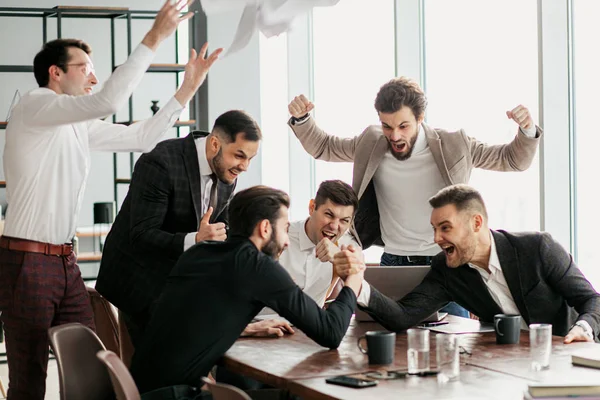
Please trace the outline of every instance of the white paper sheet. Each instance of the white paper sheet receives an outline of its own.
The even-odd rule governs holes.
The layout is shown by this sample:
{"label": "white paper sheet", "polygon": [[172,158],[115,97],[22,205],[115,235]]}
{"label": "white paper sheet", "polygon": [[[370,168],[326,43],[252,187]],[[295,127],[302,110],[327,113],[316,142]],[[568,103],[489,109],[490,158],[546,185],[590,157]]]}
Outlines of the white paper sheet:
{"label": "white paper sheet", "polygon": [[332,6],[337,4],[339,0],[215,0],[200,0],[203,10],[207,16],[243,9],[241,17],[232,44],[224,51],[223,58],[242,49],[248,44],[256,31],[261,31],[267,38],[279,35],[288,31],[291,27],[294,19],[300,15],[311,10],[315,7]]}

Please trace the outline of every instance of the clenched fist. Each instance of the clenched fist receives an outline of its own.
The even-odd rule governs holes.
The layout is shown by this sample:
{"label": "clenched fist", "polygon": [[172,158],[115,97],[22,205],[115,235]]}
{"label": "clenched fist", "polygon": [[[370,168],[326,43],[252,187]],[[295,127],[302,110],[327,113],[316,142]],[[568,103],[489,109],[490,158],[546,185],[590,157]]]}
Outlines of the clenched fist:
{"label": "clenched fist", "polygon": [[294,98],[288,105],[288,109],[291,115],[296,118],[300,118],[304,116],[314,109],[313,103],[308,100],[304,95],[299,95]]}
{"label": "clenched fist", "polygon": [[519,105],[512,110],[506,112],[507,117],[513,120],[523,129],[528,129],[535,126],[535,125],[531,116],[528,109],[522,105]]}

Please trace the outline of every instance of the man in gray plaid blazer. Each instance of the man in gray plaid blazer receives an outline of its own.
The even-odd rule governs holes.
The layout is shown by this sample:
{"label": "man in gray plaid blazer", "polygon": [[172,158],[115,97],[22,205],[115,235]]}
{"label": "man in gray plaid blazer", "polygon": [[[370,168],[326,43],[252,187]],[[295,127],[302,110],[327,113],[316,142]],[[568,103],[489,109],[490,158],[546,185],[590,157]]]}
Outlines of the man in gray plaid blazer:
{"label": "man in gray plaid blazer", "polygon": [[225,113],[217,118],[211,133],[196,131],[184,138],[167,140],[158,144],[154,150],[141,156],[135,165],[129,190],[106,241],[96,285],[96,289],[122,312],[134,345],[138,342],[150,317],[153,305],[161,293],[167,277],[180,255],[195,243],[206,240],[226,240],[228,204],[233,195],[238,175],[247,170],[251,159],[257,154],[262,133],[255,120],[244,111],[234,110]]}

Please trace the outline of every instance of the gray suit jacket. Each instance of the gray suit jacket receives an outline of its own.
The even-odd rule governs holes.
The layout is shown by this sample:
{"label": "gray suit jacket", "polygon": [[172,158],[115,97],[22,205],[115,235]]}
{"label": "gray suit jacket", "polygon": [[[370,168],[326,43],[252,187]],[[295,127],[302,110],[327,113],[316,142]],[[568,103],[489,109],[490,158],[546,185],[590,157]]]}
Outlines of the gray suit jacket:
{"label": "gray suit jacket", "polygon": [[[389,151],[387,141],[380,126],[373,125],[368,127],[359,135],[352,138],[342,138],[327,134],[317,126],[313,118],[309,117],[307,121],[299,125],[288,123],[307,152],[317,159],[326,161],[354,163],[352,187],[359,197],[359,205],[352,231],[360,241],[363,248],[368,248],[373,244],[382,245],[378,208],[372,179],[385,154]],[[423,123],[426,140],[445,183],[449,185],[468,182],[473,168],[479,168],[497,171],[524,171],[530,166],[537,150],[542,131],[538,126],[536,138],[530,138],[519,131],[510,143],[502,145],[488,145],[466,135],[464,131],[450,132],[439,129],[433,129]]]}
{"label": "gray suit jacket", "polygon": [[[492,231],[502,270],[515,303],[526,323],[552,323],[554,335],[565,336],[577,320],[586,320],[593,329],[597,341],[600,330],[600,296],[574,263],[570,254],[547,233],[510,233],[503,231]],[[445,254],[441,253],[434,258],[430,271],[419,286],[399,301],[394,301],[372,287],[368,308],[361,307],[386,328],[393,331],[401,331],[415,325],[450,301],[455,301],[485,322],[492,322],[495,314],[503,312],[491,296],[479,272],[466,265],[455,268],[446,267]]]}

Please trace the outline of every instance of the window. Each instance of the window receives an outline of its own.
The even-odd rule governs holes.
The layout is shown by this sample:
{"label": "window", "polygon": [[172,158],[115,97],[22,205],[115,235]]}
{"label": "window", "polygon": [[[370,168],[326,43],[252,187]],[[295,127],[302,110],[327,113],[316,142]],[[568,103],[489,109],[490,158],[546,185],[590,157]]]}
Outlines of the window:
{"label": "window", "polygon": [[[328,133],[341,137],[353,137],[359,135],[367,126],[380,123],[374,107],[374,101],[380,86],[395,76],[395,51],[394,0],[380,0],[367,3],[363,0],[343,0],[334,7],[315,8],[313,12],[314,90],[315,117],[318,125]],[[330,179],[340,179],[352,184],[353,163],[335,163],[316,160],[315,171],[315,184]],[[365,252],[366,262],[378,262],[383,249],[375,246]]]}
{"label": "window", "polygon": [[[424,12],[425,20],[425,88],[428,98],[427,122],[430,126],[450,130],[465,129],[466,134],[488,144],[501,144],[510,142],[518,130],[517,125],[506,117],[505,112],[520,104],[527,106],[538,124],[538,85],[537,4],[536,0],[506,0],[481,2],[477,0],[426,0]],[[530,168],[524,172],[494,172],[475,169],[469,183],[481,192],[487,204],[491,228],[513,231],[538,230],[540,226],[539,165],[537,155]]]}
{"label": "window", "polygon": [[[362,0],[343,0],[334,7],[316,7],[313,12],[314,84],[314,93],[315,115],[318,125],[328,133],[341,137],[353,137],[360,134],[368,125],[380,124],[373,104],[380,86],[395,76],[394,25],[394,0],[381,0],[367,3]],[[326,179],[341,179],[351,184],[352,180],[352,164],[316,161],[315,180],[316,185]]]}
{"label": "window", "polygon": [[598,221],[596,206],[598,201],[595,195],[597,182],[597,155],[600,144],[600,139],[597,133],[597,110],[598,106],[597,95],[600,90],[600,79],[598,72],[600,65],[597,55],[597,38],[600,34],[600,28],[596,22],[600,14],[600,3],[594,0],[575,0],[573,4],[573,30],[574,50],[573,55],[575,130],[575,155],[576,181],[575,204],[576,214],[575,223],[577,263],[598,291],[600,287],[600,271],[598,267],[600,259],[596,249],[595,225]]}

